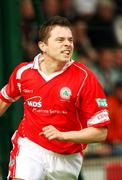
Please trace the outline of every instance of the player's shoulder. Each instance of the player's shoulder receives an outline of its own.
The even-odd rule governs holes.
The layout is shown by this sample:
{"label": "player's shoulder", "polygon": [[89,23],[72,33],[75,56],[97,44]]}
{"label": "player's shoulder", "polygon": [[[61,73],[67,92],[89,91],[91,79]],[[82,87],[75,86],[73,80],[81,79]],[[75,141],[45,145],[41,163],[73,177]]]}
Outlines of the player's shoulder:
{"label": "player's shoulder", "polygon": [[23,62],[19,64],[16,66],[17,71],[18,70],[22,68],[27,67],[29,68],[30,66],[30,68],[33,67],[33,62]]}
{"label": "player's shoulder", "polygon": [[23,73],[27,71],[28,70],[32,69],[33,65],[33,62],[23,62],[19,64],[18,64],[13,71],[12,75],[13,73],[14,77],[15,75],[17,79],[20,79]]}
{"label": "player's shoulder", "polygon": [[84,73],[88,76],[93,76],[94,77],[95,76],[93,72],[92,72],[90,68],[83,64],[77,61],[74,61],[73,65],[76,67],[77,71],[81,71],[79,72]]}

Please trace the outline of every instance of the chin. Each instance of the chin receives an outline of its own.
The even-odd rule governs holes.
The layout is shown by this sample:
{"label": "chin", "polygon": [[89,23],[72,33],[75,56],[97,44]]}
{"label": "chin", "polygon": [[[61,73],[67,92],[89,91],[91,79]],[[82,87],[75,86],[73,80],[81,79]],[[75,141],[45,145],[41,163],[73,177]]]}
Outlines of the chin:
{"label": "chin", "polygon": [[64,59],[61,61],[60,62],[66,63],[70,61],[70,59]]}
{"label": "chin", "polygon": [[62,57],[56,60],[60,61],[58,62],[62,62],[66,63],[71,60],[71,57]]}
{"label": "chin", "polygon": [[62,60],[65,62],[67,62],[71,60],[71,57],[66,57]]}

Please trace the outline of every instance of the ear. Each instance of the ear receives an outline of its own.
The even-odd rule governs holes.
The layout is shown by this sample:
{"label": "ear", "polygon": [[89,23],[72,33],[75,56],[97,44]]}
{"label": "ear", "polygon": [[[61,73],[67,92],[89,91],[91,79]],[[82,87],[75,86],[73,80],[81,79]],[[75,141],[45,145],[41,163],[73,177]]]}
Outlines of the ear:
{"label": "ear", "polygon": [[39,47],[42,52],[45,53],[46,51],[47,46],[44,42],[40,41],[39,40],[38,45]]}

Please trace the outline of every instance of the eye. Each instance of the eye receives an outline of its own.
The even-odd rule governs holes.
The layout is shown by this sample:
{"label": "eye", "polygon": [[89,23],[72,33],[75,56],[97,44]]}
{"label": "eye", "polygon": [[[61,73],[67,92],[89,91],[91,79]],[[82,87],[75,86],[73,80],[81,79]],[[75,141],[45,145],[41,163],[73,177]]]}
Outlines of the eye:
{"label": "eye", "polygon": [[73,42],[73,38],[71,38],[70,37],[69,42]]}
{"label": "eye", "polygon": [[64,40],[64,38],[57,38],[58,43],[59,42],[63,42]]}

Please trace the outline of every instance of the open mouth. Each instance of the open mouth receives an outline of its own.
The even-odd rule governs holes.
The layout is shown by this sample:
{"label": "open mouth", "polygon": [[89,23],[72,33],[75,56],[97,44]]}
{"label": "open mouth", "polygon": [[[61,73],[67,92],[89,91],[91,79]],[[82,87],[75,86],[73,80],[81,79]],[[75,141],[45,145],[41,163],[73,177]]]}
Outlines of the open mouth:
{"label": "open mouth", "polygon": [[68,55],[70,54],[70,50],[65,50],[60,53],[62,53]]}

